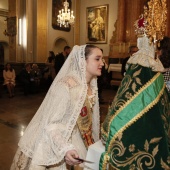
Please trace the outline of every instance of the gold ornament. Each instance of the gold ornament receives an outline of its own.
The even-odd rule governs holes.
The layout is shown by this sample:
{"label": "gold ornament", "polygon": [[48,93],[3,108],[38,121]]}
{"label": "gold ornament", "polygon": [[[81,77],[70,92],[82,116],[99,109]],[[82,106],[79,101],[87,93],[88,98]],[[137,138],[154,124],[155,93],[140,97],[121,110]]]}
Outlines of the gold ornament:
{"label": "gold ornament", "polygon": [[150,41],[155,43],[155,42],[160,40],[163,39],[165,33],[167,18],[167,9],[166,0],[150,0],[148,3],[148,7],[144,6],[144,17],[146,21],[146,32],[148,36],[150,39]]}
{"label": "gold ornament", "polygon": [[166,0],[151,0],[146,4],[149,6],[144,6],[144,12],[135,23],[134,25],[136,29],[135,30],[135,31],[138,36],[142,36],[147,35],[151,43],[153,42],[154,43],[163,39],[165,32],[167,20],[167,7]]}

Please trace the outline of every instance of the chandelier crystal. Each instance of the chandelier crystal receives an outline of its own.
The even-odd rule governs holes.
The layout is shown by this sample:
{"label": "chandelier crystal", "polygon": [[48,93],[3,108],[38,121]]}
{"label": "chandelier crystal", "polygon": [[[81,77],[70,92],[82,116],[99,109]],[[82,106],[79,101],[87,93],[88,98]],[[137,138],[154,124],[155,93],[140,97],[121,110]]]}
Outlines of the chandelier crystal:
{"label": "chandelier crystal", "polygon": [[59,9],[59,13],[58,17],[57,22],[60,26],[61,27],[69,27],[69,24],[74,24],[74,20],[75,18],[73,14],[73,11],[69,11],[71,10],[69,8],[68,10],[69,4],[67,1],[67,0],[64,2],[64,9],[60,10]]}

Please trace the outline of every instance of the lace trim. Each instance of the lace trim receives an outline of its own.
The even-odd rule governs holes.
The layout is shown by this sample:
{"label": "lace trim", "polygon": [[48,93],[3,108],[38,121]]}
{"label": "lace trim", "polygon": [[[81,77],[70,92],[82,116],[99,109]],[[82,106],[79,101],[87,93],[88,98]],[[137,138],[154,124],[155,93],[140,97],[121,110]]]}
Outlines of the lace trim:
{"label": "lace trim", "polygon": [[155,61],[155,50],[153,44],[150,44],[149,41],[148,37],[145,36],[143,37],[138,38],[137,43],[137,45],[139,49],[139,51],[133,54],[132,57],[131,56],[127,62],[129,64],[138,64],[145,67],[152,68],[152,70],[158,72],[158,71],[163,72],[164,70],[164,68],[162,64],[159,59],[156,59]]}
{"label": "lace trim", "polygon": [[147,54],[143,53],[138,53],[134,54],[132,57],[131,56],[127,62],[129,64],[138,64],[145,67],[152,68],[152,72],[153,71],[159,72],[157,71],[163,72],[164,70],[164,68],[162,64],[159,59],[156,60],[151,57],[150,58]]}
{"label": "lace trim", "polygon": [[94,99],[95,95],[94,91],[92,91],[92,95],[87,95],[84,105],[78,118],[77,123],[79,129],[81,134],[81,136],[87,149],[89,148],[87,147],[94,143],[94,140],[92,136],[92,121],[93,109],[92,109],[95,103]]}

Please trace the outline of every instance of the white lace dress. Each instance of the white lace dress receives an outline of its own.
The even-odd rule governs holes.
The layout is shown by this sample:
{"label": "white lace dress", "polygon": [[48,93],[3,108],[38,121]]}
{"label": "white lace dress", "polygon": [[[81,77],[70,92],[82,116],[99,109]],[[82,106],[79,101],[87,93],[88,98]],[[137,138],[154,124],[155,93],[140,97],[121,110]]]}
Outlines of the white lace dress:
{"label": "white lace dress", "polygon": [[[75,128],[78,118],[85,101],[87,93],[86,69],[86,65],[85,52],[86,45],[81,46],[74,46],[69,56],[60,71],[57,75],[43,101],[33,118],[26,129],[23,136],[18,143],[19,147],[11,167],[11,170],[43,170],[48,169],[61,170],[65,170],[66,166],[64,160],[65,155],[68,150],[77,149],[77,150],[81,157],[85,159],[86,151],[79,132]],[[95,101],[95,105],[93,106],[92,125],[92,129],[93,137],[95,142],[99,140],[99,131],[100,127],[99,120],[99,108],[97,88],[97,79],[93,78],[90,83],[91,89],[96,91]]]}

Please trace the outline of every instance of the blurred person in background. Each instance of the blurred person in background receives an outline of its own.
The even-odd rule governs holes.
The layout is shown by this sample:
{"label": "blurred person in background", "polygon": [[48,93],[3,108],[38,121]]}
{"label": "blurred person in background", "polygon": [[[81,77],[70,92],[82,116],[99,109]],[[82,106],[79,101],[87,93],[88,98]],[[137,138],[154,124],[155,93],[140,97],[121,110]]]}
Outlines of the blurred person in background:
{"label": "blurred person in background", "polygon": [[163,65],[165,69],[163,73],[165,84],[166,82],[166,86],[169,92],[170,92],[170,38],[166,36],[160,41],[160,42],[157,48],[157,58],[158,56]]}
{"label": "blurred person in background", "polygon": [[126,67],[127,62],[132,55],[138,51],[138,47],[133,45],[129,47],[129,56],[123,59],[122,63],[121,72],[121,73],[124,78],[126,71],[127,68]]}
{"label": "blurred person in background", "polygon": [[31,73],[31,65],[30,63],[26,63],[24,68],[23,69],[20,73],[20,80],[23,86],[24,90],[24,95],[26,95],[34,93],[35,88],[35,84],[33,76]]}
{"label": "blurred person in background", "polygon": [[35,83],[35,87],[36,89],[34,90],[38,91],[40,86],[40,82],[42,77],[41,71],[38,66],[38,65],[34,63],[33,65],[32,63],[32,68],[31,73]]}
{"label": "blurred person in background", "polygon": [[71,51],[71,47],[69,46],[65,46],[64,49],[64,51],[60,53],[55,56],[55,69],[56,75],[57,75],[63,65]]}
{"label": "blurred person in background", "polygon": [[46,66],[43,72],[44,76],[44,77],[48,82],[50,86],[51,84],[54,79],[56,75],[55,70],[55,66],[54,68],[55,64],[55,55],[53,51],[49,51],[49,55],[45,63],[46,65]]}

